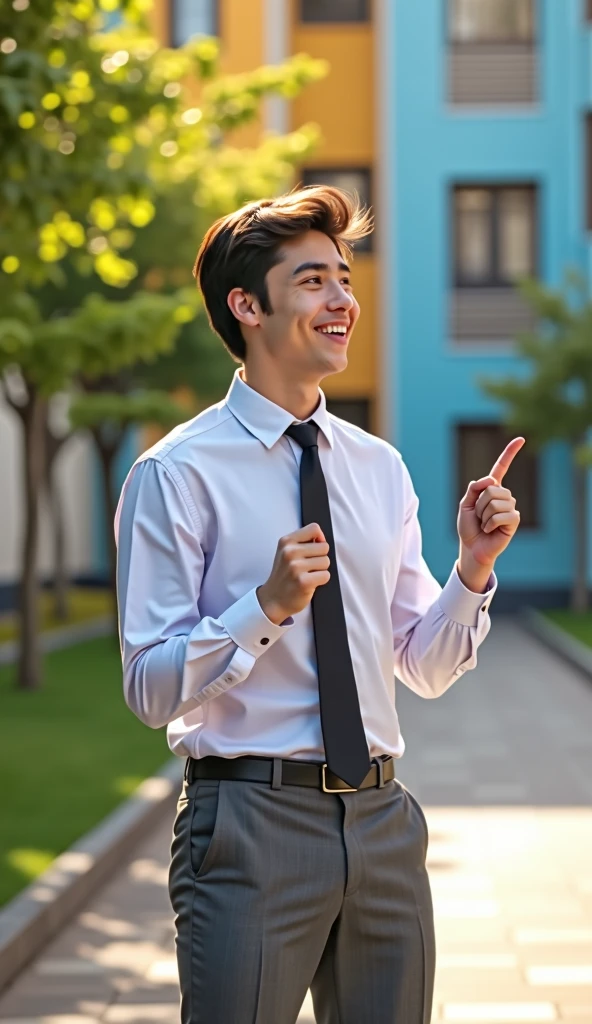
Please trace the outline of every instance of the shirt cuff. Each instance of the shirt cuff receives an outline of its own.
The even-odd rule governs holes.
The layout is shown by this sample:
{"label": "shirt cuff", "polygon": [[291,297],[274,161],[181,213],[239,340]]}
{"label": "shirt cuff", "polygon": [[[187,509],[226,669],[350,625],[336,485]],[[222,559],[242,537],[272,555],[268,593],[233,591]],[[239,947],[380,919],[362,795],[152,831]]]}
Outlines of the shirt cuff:
{"label": "shirt cuff", "polygon": [[452,572],[439,597],[440,608],[449,619],[467,627],[477,627],[487,614],[498,584],[497,579],[493,571],[488,581],[487,589],[484,593],[478,594],[467,589],[462,582],[455,564]]}
{"label": "shirt cuff", "polygon": [[263,611],[254,588],[233,604],[219,617],[221,623],[237,646],[254,657],[258,657],[263,651],[267,649],[294,624],[294,619],[290,616],[283,624],[277,625],[270,621]]}

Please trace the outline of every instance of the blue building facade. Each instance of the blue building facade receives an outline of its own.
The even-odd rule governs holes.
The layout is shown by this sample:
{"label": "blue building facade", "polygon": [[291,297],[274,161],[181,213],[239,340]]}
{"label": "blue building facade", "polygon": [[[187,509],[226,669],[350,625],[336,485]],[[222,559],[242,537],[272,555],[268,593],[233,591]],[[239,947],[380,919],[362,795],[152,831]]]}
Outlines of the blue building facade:
{"label": "blue building facade", "polygon": [[[457,554],[455,515],[459,497],[471,478],[487,474],[503,443],[501,406],[482,394],[477,378],[524,373],[511,339],[529,324],[529,312],[516,291],[515,280],[529,273],[558,288],[568,267],[578,267],[589,278],[590,248],[587,227],[586,126],[592,104],[590,12],[582,0],[425,0],[386,2],[383,14],[391,59],[386,65],[385,183],[390,192],[385,233],[394,249],[387,261],[392,301],[392,328],[387,359],[392,439],[408,463],[420,499],[425,557],[436,576],[444,582]],[[567,450],[554,444],[535,458],[520,454],[508,482],[518,497],[524,520],[510,555],[499,559],[500,588],[506,608],[527,598],[541,605],[561,601],[570,583],[572,556],[571,469]]]}

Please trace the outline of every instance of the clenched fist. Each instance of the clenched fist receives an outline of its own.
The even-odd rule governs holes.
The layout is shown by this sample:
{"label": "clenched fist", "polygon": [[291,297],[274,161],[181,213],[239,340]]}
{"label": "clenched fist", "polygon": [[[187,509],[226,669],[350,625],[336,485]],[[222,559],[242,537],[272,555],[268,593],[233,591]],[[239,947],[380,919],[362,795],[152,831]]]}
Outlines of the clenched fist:
{"label": "clenched fist", "polygon": [[271,621],[277,624],[300,611],[310,603],[316,587],[327,583],[330,578],[329,566],[330,560],[328,556],[329,546],[319,525],[313,522],[296,531],[279,539],[271,573],[266,583],[257,588],[257,596],[264,612]]}

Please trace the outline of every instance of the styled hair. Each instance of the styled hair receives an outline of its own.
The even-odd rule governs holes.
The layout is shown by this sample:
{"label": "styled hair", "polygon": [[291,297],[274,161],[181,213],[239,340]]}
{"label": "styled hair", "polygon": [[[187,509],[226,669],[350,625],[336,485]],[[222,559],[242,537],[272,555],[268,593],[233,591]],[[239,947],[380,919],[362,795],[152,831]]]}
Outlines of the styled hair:
{"label": "styled hair", "polygon": [[202,293],[210,323],[236,362],[244,362],[246,355],[246,345],[239,322],[228,306],[227,297],[232,288],[240,288],[256,297],[266,315],[272,314],[266,280],[269,270],[282,261],[281,247],[284,242],[314,229],[331,237],[342,259],[352,259],[352,243],[368,235],[374,226],[371,212],[362,206],[358,198],[337,187],[322,185],[312,185],[295,189],[279,197],[247,203],[236,212],[218,219],[205,234],[192,272]]}

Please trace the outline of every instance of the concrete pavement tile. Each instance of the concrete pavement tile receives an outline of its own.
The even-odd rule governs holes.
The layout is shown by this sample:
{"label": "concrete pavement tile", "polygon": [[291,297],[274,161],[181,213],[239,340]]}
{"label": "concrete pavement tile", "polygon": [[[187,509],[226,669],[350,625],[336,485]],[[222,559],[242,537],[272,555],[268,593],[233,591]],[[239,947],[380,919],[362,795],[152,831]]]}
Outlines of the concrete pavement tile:
{"label": "concrete pavement tile", "polygon": [[315,1024],[314,1012],[311,994],[308,992],[298,1017],[296,1024]]}
{"label": "concrete pavement tile", "polygon": [[4,1019],[14,1017],[33,1017],[49,1015],[79,1014],[85,1017],[100,1018],[106,1010],[112,999],[112,993],[107,999],[99,1000],[84,996],[74,998],[69,992],[57,993],[50,996],[33,991],[26,993],[19,993],[16,997],[9,994],[0,1001],[0,1024],[4,1024]]}
{"label": "concrete pavement tile", "polygon": [[179,1024],[179,1000],[174,1003],[157,1003],[153,1001],[151,1003],[125,1004],[118,1003],[109,1007],[102,1019],[105,1024]]}
{"label": "concrete pavement tile", "polygon": [[473,1002],[445,1003],[441,1012],[441,1019],[446,1022],[465,1022],[469,1024],[521,1024],[521,1022],[531,1022],[531,1024],[543,1024],[559,1020],[556,1007],[552,1003],[519,1001],[515,1003],[509,1002]]}
{"label": "concrete pavement tile", "polygon": [[33,1017],[28,1017],[20,1016],[11,1018],[9,1017],[0,1017],[0,1024],[99,1024],[98,1017],[76,1014],[53,1014],[49,1013]]}

